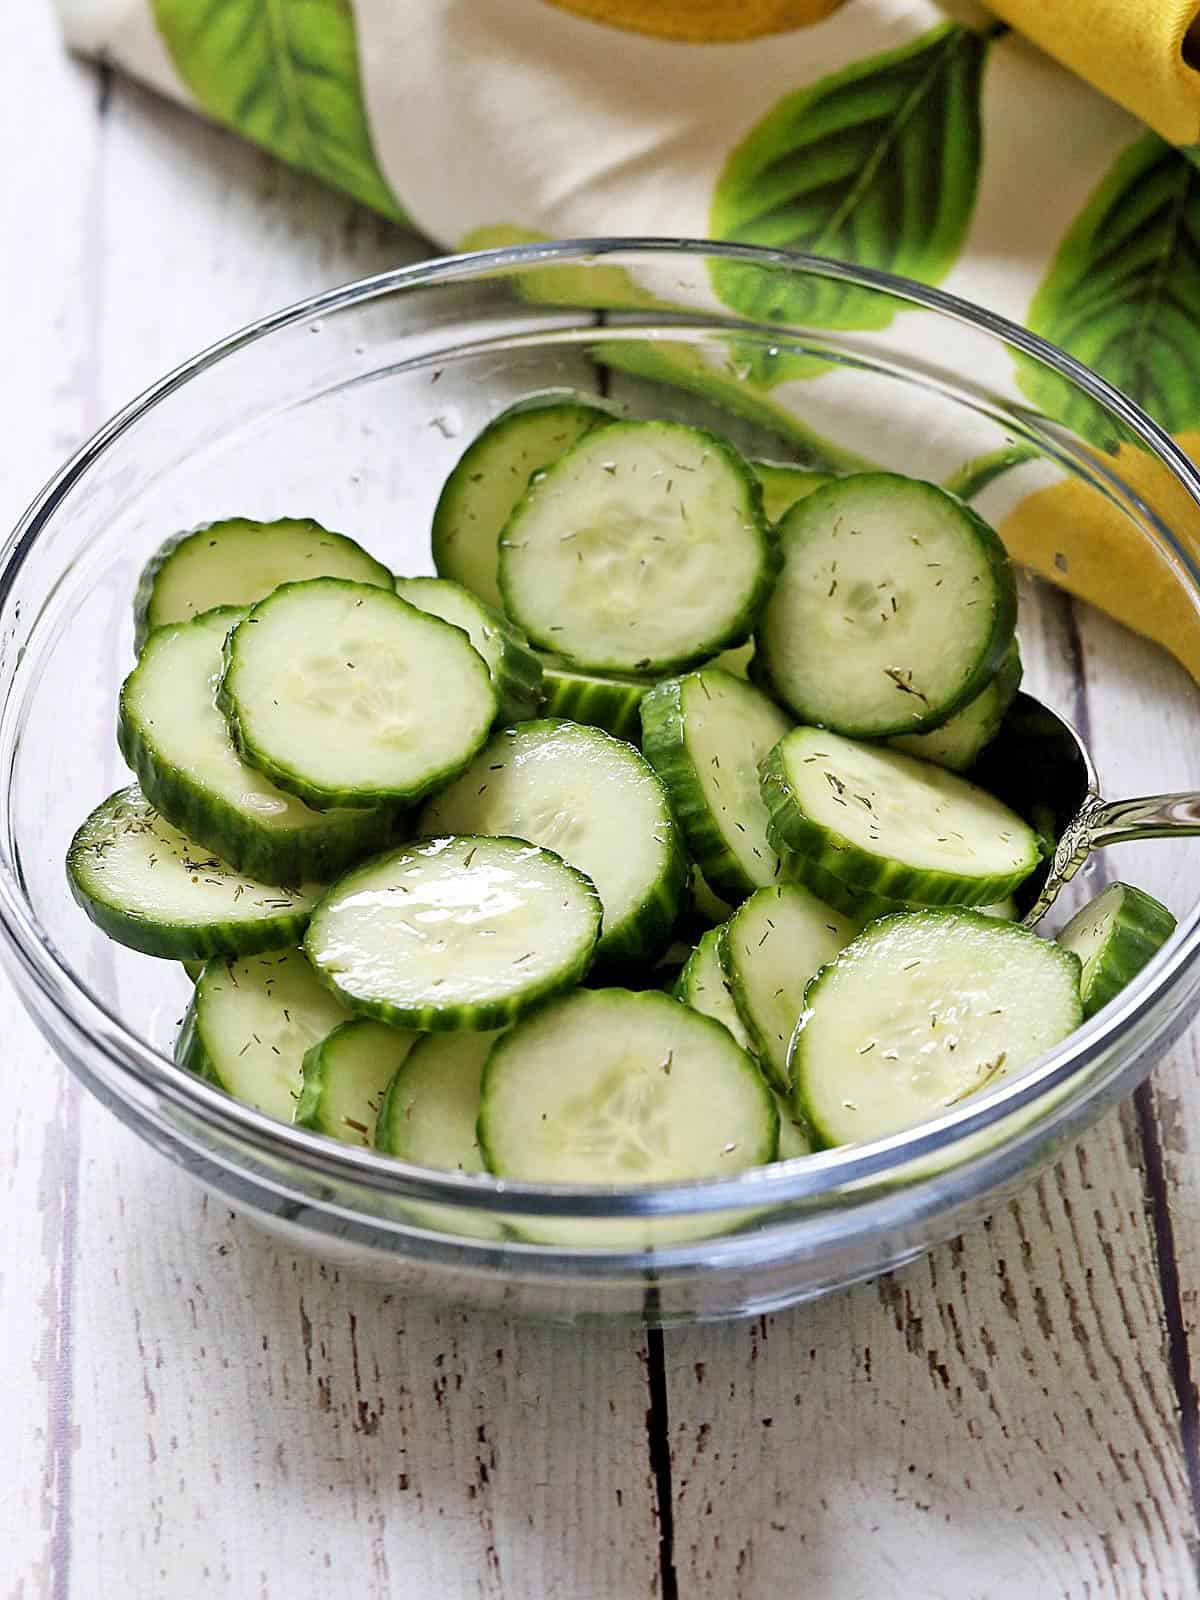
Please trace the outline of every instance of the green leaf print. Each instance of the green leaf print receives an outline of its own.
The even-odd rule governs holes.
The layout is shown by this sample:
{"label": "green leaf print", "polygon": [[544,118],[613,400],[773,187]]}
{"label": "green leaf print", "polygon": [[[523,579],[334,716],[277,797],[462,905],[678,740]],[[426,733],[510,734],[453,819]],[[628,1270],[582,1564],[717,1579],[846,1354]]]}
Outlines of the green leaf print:
{"label": "green leaf print", "polygon": [[[754,377],[760,352],[749,344],[726,336],[702,344],[665,336],[660,328],[652,339],[598,339],[589,352],[594,361],[611,373],[623,373],[667,391],[660,402],[671,415],[678,408],[683,419],[722,430],[722,412],[739,418],[789,446],[788,454],[798,463],[814,470],[841,472],[871,470],[873,462],[815,434],[786,403],[779,403]],[[687,311],[690,307],[666,301],[644,287],[624,268],[602,261],[592,265],[551,265],[528,270],[513,279],[514,292],[531,303],[582,307],[594,311]],[[474,229],[458,241],[463,252],[547,241],[547,235],[517,224],[492,224]],[[714,417],[696,416],[680,395],[692,395],[716,409]],[[778,447],[764,440],[759,447],[765,454]]]}
{"label": "green leaf print", "polygon": [[[1149,133],[1121,154],[1068,231],[1030,305],[1028,326],[1111,380],[1173,434],[1200,429],[1200,168],[1157,136]],[[1024,358],[1017,363],[1020,386],[1039,407],[1101,447],[1112,444],[1115,425],[1054,373]]]}
{"label": "green leaf print", "polygon": [[[717,184],[710,217],[714,236],[747,243],[816,253],[933,282],[944,277],[962,247],[974,204],[981,151],[979,90],[988,37],[956,24],[946,24],[895,50],[860,61],[782,100],[733,152]],[[885,327],[903,303],[847,285],[744,264],[718,263],[713,272],[715,290],[726,303],[746,315],[839,329]]]}
{"label": "green leaf print", "polygon": [[155,20],[179,74],[204,108],[213,116],[286,161],[343,190],[391,219],[403,220],[404,214],[375,161],[361,88],[353,10],[349,0],[152,0]]}

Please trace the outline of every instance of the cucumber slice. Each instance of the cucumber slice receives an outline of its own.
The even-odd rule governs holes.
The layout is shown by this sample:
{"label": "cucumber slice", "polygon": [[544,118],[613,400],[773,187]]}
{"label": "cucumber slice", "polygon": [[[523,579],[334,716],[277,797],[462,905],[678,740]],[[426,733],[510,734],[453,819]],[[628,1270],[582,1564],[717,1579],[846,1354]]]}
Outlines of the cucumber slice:
{"label": "cucumber slice", "polygon": [[639,708],[644,696],[655,680],[633,676],[607,676],[579,671],[554,658],[544,657],[542,661],[545,691],[545,712],[548,717],[560,718],[597,727],[616,737],[632,742],[639,741],[641,731]]}
{"label": "cucumber slice", "polygon": [[580,989],[507,1032],[494,1046],[484,1070],[478,1132],[488,1168],[501,1177],[535,1181],[609,1184],[670,1182],[737,1172],[776,1158],[779,1114],[756,1065],[722,1026],[660,993]]}
{"label": "cucumber slice", "polygon": [[597,888],[604,906],[604,930],[597,952],[612,961],[640,961],[657,953],[666,941],[679,912],[688,867],[667,797],[652,769],[633,747],[594,728],[548,719],[504,730],[494,737],[457,782],[428,802],[419,819],[419,833],[430,836],[464,833],[515,836],[552,850],[586,874]]}
{"label": "cucumber slice", "polygon": [[191,621],[155,629],[121,691],[118,737],[121,750],[150,803],[177,828],[240,871],[263,882],[293,884],[334,878],[354,860],[382,847],[392,828],[391,814],[382,808],[323,813],[312,810],[245,764],[235,750],[214,698],[223,668],[222,651],[226,634],[246,613],[220,607]]}
{"label": "cucumber slice", "polygon": [[754,459],[750,464],[762,487],[764,513],[770,523],[775,524],[798,502],[816,490],[836,480],[831,474],[812,470],[790,464]]}
{"label": "cucumber slice", "polygon": [[[823,901],[861,928],[878,918],[899,912],[927,909],[922,903],[898,900],[854,887],[844,882],[815,859],[788,852],[783,857],[782,880],[801,884]],[[1018,921],[1019,913],[1015,899],[1009,896],[1000,901],[971,907],[980,914],[1006,921]]]}
{"label": "cucumber slice", "polygon": [[392,574],[350,538],[326,529],[311,519],[281,519],[264,523],[242,517],[207,524],[169,539],[151,559],[141,574],[135,598],[135,644],[139,650],[153,627],[187,620],[220,606],[249,607],[284,583],[323,576],[339,577],[384,588],[392,587]]}
{"label": "cucumber slice", "polygon": [[949,771],[895,751],[863,744],[826,731],[805,727],[794,729],[771,751],[761,769],[762,792],[770,814],[771,841],[809,858],[853,887],[891,898],[928,905],[992,903],[1012,893],[1041,860],[1041,841],[1033,829],[1000,801]]}
{"label": "cucumber slice", "polygon": [[188,958],[181,962],[186,974],[193,985],[197,982],[206,964],[206,960]]}
{"label": "cucumber slice", "polygon": [[692,946],[676,936],[650,968],[629,976],[627,985],[632,988],[652,988],[672,993],[692,952]]}
{"label": "cucumber slice", "polygon": [[740,1047],[748,1051],[752,1050],[750,1039],[733,999],[720,959],[719,944],[723,929],[713,927],[703,935],[686,962],[673,989],[674,997],[692,1009],[721,1023]]}
{"label": "cucumber slice", "polygon": [[990,904],[975,907],[979,914],[1001,921],[1012,922],[1019,920],[1020,914],[1018,906],[1014,897],[1010,895],[1003,900]]}
{"label": "cucumber slice", "polygon": [[536,715],[544,702],[542,662],[516,626],[461,585],[442,578],[396,578],[395,592],[411,605],[466,632],[473,647],[487,664],[497,697],[499,717],[506,722],[524,721]]}
{"label": "cucumber slice", "polygon": [[1073,1031],[1082,1020],[1079,958],[1022,928],[960,910],[929,910],[892,916],[872,924],[810,983],[791,1052],[798,1108],[812,1127],[817,1144],[825,1147],[879,1138],[926,1120],[1029,1064]]}
{"label": "cucumber slice", "polygon": [[519,839],[463,836],[414,843],[371,861],[343,877],[314,909],[304,947],[317,972],[350,1006],[395,1026],[422,1031],[481,1030],[502,1026],[550,996],[581,981],[590,963],[600,928],[601,902],[590,880],[555,854]]}
{"label": "cucumber slice", "polygon": [[177,1062],[214,1082],[236,1098],[284,1121],[292,1122],[302,1089],[305,1052],[350,1017],[348,1010],[318,980],[300,951],[208,963],[200,976],[176,1047]]}
{"label": "cucumber slice", "polygon": [[736,1008],[755,1052],[772,1087],[785,1096],[791,1093],[788,1052],[810,978],[854,938],[857,926],[799,885],[787,884],[758,890],[741,905],[719,934],[718,956]]}
{"label": "cucumber slice", "polygon": [[708,665],[719,668],[741,679],[749,678],[754,652],[754,645],[752,640],[725,651],[714,657]]}
{"label": "cucumber slice", "polygon": [[648,694],[641,705],[644,753],[662,779],[691,854],[712,889],[733,901],[777,879],[780,859],[767,838],[768,813],[759,790],[758,765],[790,729],[789,719],[763,692],[719,668],[707,666],[684,677],[664,681]]}
{"label": "cucumber slice", "polygon": [[697,867],[692,866],[689,883],[689,909],[693,916],[709,926],[714,926],[726,921],[735,907],[716,894]]}
{"label": "cucumber slice", "polygon": [[[494,1032],[431,1035],[420,1040],[391,1081],[381,1108],[376,1129],[376,1145],[382,1152],[427,1168],[474,1174],[485,1171],[476,1132],[483,1067],[498,1033]],[[506,1227],[491,1214],[458,1206],[407,1204],[405,1209],[423,1226],[473,1237],[493,1239],[505,1237]]]}
{"label": "cucumber slice", "polygon": [[500,538],[500,580],[506,610],[524,627],[533,643],[595,671],[664,673],[688,665],[744,640],[753,626],[774,574],[774,557],[761,507],[761,489],[748,466],[727,441],[678,423],[615,422],[584,437],[531,484]]}
{"label": "cucumber slice", "polygon": [[498,580],[498,538],[534,473],[548,467],[586,432],[613,419],[614,413],[595,400],[564,390],[529,396],[496,417],[473,441],[446,480],[432,519],[432,554],[438,574],[463,585],[495,609],[503,606]]}
{"label": "cucumber slice", "polygon": [[202,960],[217,954],[246,954],[294,946],[302,936],[312,908],[324,889],[315,883],[294,887],[269,886],[244,876],[197,845],[160,816],[135,785],[110,796],[81,824],[67,853],[67,871],[73,896],[91,920],[116,942],[150,955],[181,960]]}
{"label": "cucumber slice", "polygon": [[294,1117],[296,1125],[308,1127],[343,1142],[368,1147],[372,1146],[376,1123],[388,1086],[415,1044],[418,1036],[375,1022],[361,1019],[343,1023],[304,1053],[301,1090]]}
{"label": "cucumber slice", "polygon": [[1116,881],[1105,888],[1074,915],[1057,936],[1057,943],[1079,957],[1082,966],[1081,993],[1084,1015],[1089,1018],[1116,996],[1172,935],[1177,923],[1170,911],[1153,897],[1134,887]]}
{"label": "cucumber slice", "polygon": [[391,1078],[378,1114],[375,1142],[381,1151],[419,1166],[473,1174],[486,1171],[476,1133],[483,1066],[499,1033],[495,1031],[433,1035],[420,1039]]}
{"label": "cucumber slice", "polygon": [[1015,585],[1006,553],[996,533],[967,506],[934,485],[888,473],[864,473],[834,481],[794,506],[777,528],[783,567],[757,631],[755,669],[799,720],[866,738],[926,731],[943,722],[977,696],[996,673],[1011,644],[1016,613]]}
{"label": "cucumber slice", "polygon": [[780,1118],[780,1128],[777,1160],[787,1160],[813,1153],[814,1147],[811,1131],[790,1099],[775,1095]]}
{"label": "cucumber slice", "polygon": [[411,605],[392,592],[333,579],[283,585],[251,610],[225,640],[225,669],[217,698],[242,759],[283,789],[318,809],[412,802],[458,774],[484,742],[498,709],[489,669],[464,632]]}
{"label": "cucumber slice", "polygon": [[1019,689],[1023,671],[1018,645],[1015,639],[996,675],[975,699],[939,727],[927,733],[896,736],[888,741],[891,747],[958,772],[967,771],[998,732],[1009,706]]}

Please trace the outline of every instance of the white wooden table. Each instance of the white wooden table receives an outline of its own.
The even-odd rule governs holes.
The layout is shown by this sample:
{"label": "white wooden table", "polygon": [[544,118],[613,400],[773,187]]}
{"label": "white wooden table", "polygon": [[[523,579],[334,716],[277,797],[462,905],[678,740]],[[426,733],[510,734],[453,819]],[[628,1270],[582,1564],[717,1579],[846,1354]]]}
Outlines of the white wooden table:
{"label": "white wooden table", "polygon": [[[428,1596],[629,1600],[643,1596],[967,1600],[1198,1595],[1200,1457],[1195,1389],[1200,1199],[1191,1122],[1200,1110],[1193,1039],[1037,1187],[983,1228],[896,1277],[759,1323],[658,1334],[553,1331],[401,1302],[281,1250],[213,1204],[87,1099],[47,1053],[4,985],[0,993],[0,1348],[0,1593],[8,1600]],[[314,289],[418,256],[414,242],[185,114],[60,53],[44,0],[12,0],[0,10],[3,415],[0,484],[6,525],[61,455],[149,379],[230,327]],[[1189,733],[1168,674],[1114,727],[1093,730],[1103,769],[1128,783]],[[1033,643],[1057,661],[1066,693],[1086,694],[1086,658],[1108,624],[1062,610]]]}

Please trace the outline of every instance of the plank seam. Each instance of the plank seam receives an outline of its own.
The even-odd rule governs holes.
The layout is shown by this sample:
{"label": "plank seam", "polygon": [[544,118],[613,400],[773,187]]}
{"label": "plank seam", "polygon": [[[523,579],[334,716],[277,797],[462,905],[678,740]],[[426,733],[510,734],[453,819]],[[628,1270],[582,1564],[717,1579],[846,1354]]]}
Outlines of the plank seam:
{"label": "plank seam", "polygon": [[650,1467],[654,1485],[658,1523],[659,1591],[662,1600],[679,1600],[678,1578],[674,1558],[673,1484],[669,1426],[669,1407],[663,1334],[660,1328],[647,1328],[646,1339],[648,1395],[646,1421]]}
{"label": "plank seam", "polygon": [[[1196,1387],[1190,1375],[1190,1349],[1183,1310],[1180,1276],[1163,1151],[1159,1136],[1152,1083],[1148,1078],[1134,1091],[1133,1104],[1142,1161],[1144,1201],[1152,1232],[1155,1268],[1167,1345],[1167,1361],[1178,1412],[1178,1423],[1194,1529],[1189,1543],[1192,1560],[1200,1579],[1200,1417]],[[1086,661],[1075,602],[1068,599],[1065,610],[1066,634],[1075,689],[1073,718],[1086,747],[1091,747],[1091,721],[1087,687]],[[1109,877],[1101,856],[1099,876],[1101,883],[1108,883]]]}

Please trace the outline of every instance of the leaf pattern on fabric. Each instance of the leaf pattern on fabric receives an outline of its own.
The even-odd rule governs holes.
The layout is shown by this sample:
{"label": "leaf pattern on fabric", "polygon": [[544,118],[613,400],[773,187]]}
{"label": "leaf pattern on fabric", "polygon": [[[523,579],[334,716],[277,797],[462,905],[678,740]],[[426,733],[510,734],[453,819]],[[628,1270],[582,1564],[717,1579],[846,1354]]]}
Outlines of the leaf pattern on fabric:
{"label": "leaf pattern on fabric", "polygon": [[[724,426],[722,413],[739,418],[787,442],[791,459],[817,471],[844,472],[872,469],[873,462],[816,434],[786,402],[778,402],[755,378],[760,348],[730,336],[704,344],[663,337],[660,329],[654,338],[614,340],[598,338],[589,354],[600,367],[640,379],[659,388],[657,403],[668,415],[674,414],[681,395],[693,395],[714,408],[714,416],[699,420],[720,432]],[[546,266],[527,271],[512,281],[515,294],[532,303],[585,307],[596,312],[661,309],[671,314],[688,308],[663,299],[637,282],[632,272],[602,260],[593,265]],[[492,224],[472,230],[458,242],[463,251],[545,242],[547,235],[517,224]],[[686,420],[697,421],[692,407],[685,404],[679,415]]]}
{"label": "leaf pattern on fabric", "polygon": [[[717,184],[711,213],[713,235],[739,242],[811,252],[936,283],[946,274],[962,247],[974,205],[981,156],[980,83],[989,37],[953,23],[937,27],[905,46],[857,62],[782,100],[733,152]],[[714,287],[724,302],[747,316],[841,329],[885,327],[904,303],[846,285],[747,264],[721,263],[714,267]]]}
{"label": "leaf pattern on fabric", "polygon": [[362,93],[353,10],[349,0],[152,0],[154,18],[178,73],[203,107],[214,117],[286,161],[343,190],[391,219],[404,221],[404,214],[376,163]]}
{"label": "leaf pattern on fabric", "polygon": [[[1120,155],[1068,231],[1030,305],[1027,325],[1117,385],[1173,434],[1200,428],[1200,167],[1152,133],[1141,138]],[[1041,365],[1021,358],[1017,375],[1023,391],[1041,408],[1102,447],[1112,444],[1115,425],[1080,393]]]}

